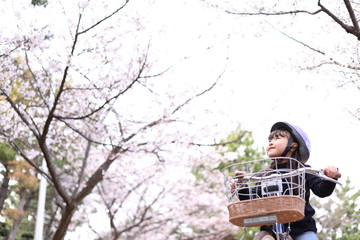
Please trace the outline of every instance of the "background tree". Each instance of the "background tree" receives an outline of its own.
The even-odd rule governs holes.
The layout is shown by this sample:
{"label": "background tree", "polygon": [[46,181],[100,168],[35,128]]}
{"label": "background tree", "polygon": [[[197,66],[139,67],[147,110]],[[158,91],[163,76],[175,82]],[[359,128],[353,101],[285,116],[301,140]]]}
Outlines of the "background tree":
{"label": "background tree", "polygon": [[1,173],[2,177],[1,181],[0,194],[0,213],[2,212],[5,201],[8,195],[9,187],[10,175],[9,177],[10,171],[10,167],[9,165],[11,161],[15,160],[15,157],[16,153],[12,150],[10,146],[4,143],[0,143],[0,153]]}
{"label": "background tree", "polygon": [[31,0],[31,4],[35,6],[46,6],[48,2],[47,0]]}
{"label": "background tree", "polygon": [[[223,183],[224,176],[218,167],[225,163],[249,160],[263,155],[263,150],[259,150],[253,146],[254,142],[251,133],[239,129],[218,143],[205,144],[195,142],[191,144],[201,147],[194,152],[190,147],[183,157],[184,162],[167,160],[166,162],[142,162],[137,164],[126,158],[119,162],[114,163],[103,180],[92,194],[87,198],[86,205],[80,207],[78,217],[74,217],[74,222],[88,223],[93,232],[100,239],[233,239],[242,235],[244,231],[232,225],[228,221],[227,203]],[[254,233],[256,229],[248,229],[246,237],[250,238]],[[93,219],[109,219],[100,223]],[[189,153],[191,161],[184,161]],[[204,151],[199,155],[196,151]],[[245,154],[248,158],[242,158]]]}
{"label": "background tree", "polygon": [[[34,198],[37,188],[37,184],[38,180],[36,176],[34,170],[27,162],[22,159],[18,160],[14,160],[9,163],[10,171],[9,178],[16,182],[16,184],[12,186],[12,195],[7,203],[7,207],[3,210],[4,214],[11,223],[11,227],[9,232],[7,236],[5,236],[4,240],[14,240],[18,232],[22,219],[28,216],[27,210],[31,202]],[[23,232],[18,234],[19,235],[25,234]]]}
{"label": "background tree", "polygon": [[354,240],[360,238],[359,223],[360,214],[359,201],[360,191],[351,186],[349,178],[346,183],[342,188],[335,188],[335,195],[325,201],[311,199],[313,206],[317,208],[317,215],[315,216],[316,220],[319,224],[319,231],[318,235],[320,239],[347,240]]}

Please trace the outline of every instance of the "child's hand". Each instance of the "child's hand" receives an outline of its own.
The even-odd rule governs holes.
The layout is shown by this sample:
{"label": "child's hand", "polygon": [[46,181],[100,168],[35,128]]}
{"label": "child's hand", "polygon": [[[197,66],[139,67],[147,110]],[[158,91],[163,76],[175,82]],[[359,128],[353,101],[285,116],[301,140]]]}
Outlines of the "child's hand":
{"label": "child's hand", "polygon": [[231,183],[230,186],[231,190],[234,190],[236,187],[236,183],[240,183],[242,180],[244,176],[244,172],[240,171],[235,171],[235,175],[233,179],[235,181]]}
{"label": "child's hand", "polygon": [[332,166],[328,166],[323,170],[325,175],[331,178],[339,178],[341,177],[341,173],[339,171],[337,167]]}

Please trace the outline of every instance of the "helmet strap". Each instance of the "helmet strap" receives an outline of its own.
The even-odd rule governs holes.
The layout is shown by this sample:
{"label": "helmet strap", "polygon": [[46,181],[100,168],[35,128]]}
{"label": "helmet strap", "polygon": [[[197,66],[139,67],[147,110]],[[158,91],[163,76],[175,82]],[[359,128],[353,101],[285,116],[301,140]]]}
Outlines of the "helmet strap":
{"label": "helmet strap", "polygon": [[286,155],[290,152],[293,147],[292,144],[294,141],[292,136],[290,133],[290,137],[289,137],[287,145],[284,151],[281,156],[282,157],[286,157]]}

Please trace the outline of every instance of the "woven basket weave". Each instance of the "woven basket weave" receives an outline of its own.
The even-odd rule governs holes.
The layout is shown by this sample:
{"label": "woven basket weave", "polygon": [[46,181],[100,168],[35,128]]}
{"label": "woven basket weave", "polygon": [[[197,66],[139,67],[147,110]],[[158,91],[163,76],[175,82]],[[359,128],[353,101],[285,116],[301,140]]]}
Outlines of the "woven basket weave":
{"label": "woven basket weave", "polygon": [[[305,200],[297,196],[291,196],[285,195],[283,196],[278,196],[261,198],[249,200],[235,202],[228,205],[229,215],[229,221],[233,224],[241,227],[245,227],[244,223],[244,219],[255,217],[270,215],[276,215],[277,219],[277,223],[285,223],[294,222],[303,219],[304,217]],[[254,224],[245,226],[252,227],[264,225],[265,224]]]}

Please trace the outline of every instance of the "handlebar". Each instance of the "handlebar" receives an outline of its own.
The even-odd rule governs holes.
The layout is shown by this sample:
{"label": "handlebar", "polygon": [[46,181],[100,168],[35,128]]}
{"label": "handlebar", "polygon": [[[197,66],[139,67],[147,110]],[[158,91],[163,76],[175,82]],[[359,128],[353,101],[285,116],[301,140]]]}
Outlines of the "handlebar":
{"label": "handlebar", "polygon": [[[245,174],[240,178],[243,180],[264,180],[273,179],[281,177],[281,178],[286,177],[290,177],[295,176],[302,172],[303,172],[317,176],[324,180],[332,182],[338,184],[341,186],[343,185],[338,181],[325,175],[322,169],[317,169],[309,167],[305,167],[293,170],[283,173],[281,173],[278,168],[277,173],[269,174],[271,175],[255,176],[260,173],[255,173],[251,175],[245,175]],[[291,170],[289,169],[283,169],[286,170]],[[236,178],[238,177],[233,177]]]}
{"label": "handlebar", "polygon": [[323,170],[321,169],[317,169],[309,167],[305,167],[305,172],[319,177],[324,180],[332,182],[340,185],[341,186],[343,185],[338,181],[335,179],[329,177],[325,175]]}

